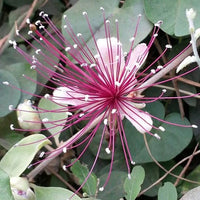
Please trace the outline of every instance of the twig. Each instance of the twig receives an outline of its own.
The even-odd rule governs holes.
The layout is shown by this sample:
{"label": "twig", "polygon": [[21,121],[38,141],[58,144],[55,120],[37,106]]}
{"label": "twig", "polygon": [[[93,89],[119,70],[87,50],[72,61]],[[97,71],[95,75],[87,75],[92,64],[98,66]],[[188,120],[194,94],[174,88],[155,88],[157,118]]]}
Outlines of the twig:
{"label": "twig", "polygon": [[[184,175],[190,164],[194,156],[194,154],[196,151],[199,145],[199,143],[196,144],[198,145],[196,145],[194,150],[193,153],[188,160],[187,164],[185,166],[179,175],[181,177]],[[177,186],[180,180],[180,178],[177,178],[176,183],[175,181],[174,185]]]}
{"label": "twig", "polygon": [[[76,142],[73,140],[77,137],[77,140],[82,136],[85,134],[97,125],[101,120],[104,115],[104,113],[103,113],[92,122],[91,125],[86,128],[85,127],[79,131],[69,139],[66,141],[59,147],[55,150],[42,162],[30,172],[27,176],[29,180],[33,180],[35,176],[43,170],[49,163],[63,152],[62,149],[63,148],[65,147],[73,141]],[[81,136],[79,137],[76,136],[80,136],[79,135]],[[81,135],[80,134],[81,133]]]}
{"label": "twig", "polygon": [[47,167],[47,171],[48,170],[54,175],[61,181],[71,190],[74,192],[76,192],[77,195],[82,198],[83,197],[81,193],[79,192],[77,192],[77,190],[63,178],[61,177],[63,176],[61,176],[54,170],[50,167]]}
{"label": "twig", "polygon": [[[184,59],[193,52],[192,47],[190,47],[187,49],[171,62],[163,69],[149,79],[141,85],[138,89],[138,94],[140,94],[145,90],[149,87],[148,86],[156,82],[157,81],[172,70],[173,69],[179,65],[182,61]],[[200,46],[200,40],[197,41],[197,46]]]}
{"label": "twig", "polygon": [[[182,180],[192,183],[199,184],[200,186],[200,182],[193,181],[176,175],[172,173],[171,172],[178,166],[187,160],[190,159],[191,155],[187,157],[186,157],[180,161],[169,170],[165,169],[154,157],[151,152],[146,138],[146,134],[144,134],[144,137],[145,145],[150,156],[155,163],[162,169],[166,172],[162,177],[148,187],[142,191],[140,192],[138,196],[140,196],[153,187],[162,181],[166,176],[170,174],[171,175]],[[200,154],[200,150],[192,154],[192,156]]]}

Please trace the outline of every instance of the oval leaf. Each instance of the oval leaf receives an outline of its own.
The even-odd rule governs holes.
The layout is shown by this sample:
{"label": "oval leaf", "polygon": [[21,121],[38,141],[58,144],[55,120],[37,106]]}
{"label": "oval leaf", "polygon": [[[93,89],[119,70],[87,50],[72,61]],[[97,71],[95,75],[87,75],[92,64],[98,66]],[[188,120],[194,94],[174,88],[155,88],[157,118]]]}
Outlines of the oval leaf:
{"label": "oval leaf", "polygon": [[20,88],[19,84],[15,77],[12,74],[5,70],[0,70],[0,94],[1,92],[0,99],[0,117],[2,117],[6,115],[11,112],[8,108],[10,106],[8,105],[13,105],[13,107],[17,107],[15,106],[17,105],[21,95],[21,93],[19,90],[15,89],[14,89],[10,86],[9,85],[5,85],[6,82],[11,83],[9,84],[16,86],[14,87]]}
{"label": "oval leaf", "polygon": [[[85,1],[83,0],[79,0],[72,8],[68,10],[64,13],[68,18],[74,30],[75,34],[80,33],[83,35],[84,39],[92,52],[96,54],[96,50],[92,37],[92,35],[89,30],[87,22],[85,18],[82,14],[85,10],[87,12],[90,22],[91,27],[95,35],[95,39],[102,38],[106,38],[105,32],[104,21],[102,12],[99,7],[103,7],[105,11],[105,17],[110,20],[110,28],[111,36],[116,37],[117,33],[116,28],[115,19],[119,19],[119,35],[120,41],[123,45],[123,50],[128,51],[130,47],[130,43],[129,39],[133,36],[136,26],[138,18],[138,14],[142,14],[142,15],[138,29],[138,33],[135,39],[135,44],[139,43],[142,40],[148,35],[152,28],[152,24],[147,20],[144,14],[144,8],[143,1],[137,0],[126,0],[121,9],[118,7],[119,1],[115,0],[110,1],[104,0],[99,1],[87,0],[87,4],[91,6],[86,6]],[[66,30],[65,30],[64,26],[66,23],[64,18],[62,24],[62,31],[66,39],[73,42]],[[76,15],[73,14],[76,13]]]}
{"label": "oval leaf", "polygon": [[[34,189],[36,197],[37,200],[62,200],[70,198],[73,194],[74,193],[69,190],[58,187],[44,187],[34,186]],[[81,200],[81,198],[80,198],[76,195],[71,199],[76,200]]]}
{"label": "oval leaf", "polygon": [[[80,184],[82,184],[85,180],[88,174],[89,174],[89,170],[88,170],[87,166],[81,165],[80,161],[77,161],[77,162],[73,164],[71,168],[70,168],[73,173],[78,179]],[[97,188],[97,178],[94,173],[92,173],[85,184],[82,189],[83,189],[83,191],[87,193],[87,194],[91,196],[95,196]]]}
{"label": "oval leaf", "polygon": [[[0,162],[0,168],[4,170],[10,177],[15,177],[20,176],[23,171],[27,168],[38,151],[45,145],[50,143],[50,141],[46,139],[47,138],[43,135],[39,134],[35,134],[27,137],[18,142],[18,146],[13,146],[6,154],[2,159]],[[19,146],[23,144],[28,144],[24,146]],[[34,144],[29,144],[32,143]]]}
{"label": "oval leaf", "polygon": [[124,187],[126,194],[126,196],[125,196],[127,200],[135,200],[141,189],[141,184],[143,183],[145,175],[145,171],[144,171],[143,167],[139,166],[135,166],[137,167],[134,167],[131,173],[131,179],[127,178],[126,179],[124,183]]}
{"label": "oval leaf", "polygon": [[14,197],[13,197],[10,185],[10,179],[8,175],[4,170],[0,169],[0,195],[1,193],[0,198],[0,200],[14,200]]}
{"label": "oval leaf", "polygon": [[177,200],[177,194],[176,187],[170,182],[166,182],[162,188],[161,186],[158,192],[158,200]]}
{"label": "oval leaf", "polygon": [[[192,138],[193,134],[192,132],[192,128],[188,128],[180,127],[164,123],[159,125],[165,128],[164,132],[160,131],[156,131],[161,138],[160,140],[156,139],[156,138],[149,135],[147,135],[147,138],[149,146],[153,156],[155,157],[157,161],[167,161],[173,158],[179,154],[190,142]],[[144,141],[143,135],[137,132],[130,122],[126,120],[125,126],[125,130],[130,150],[133,156],[136,163],[143,163],[152,162],[152,160],[147,151],[146,148]],[[176,113],[170,113],[165,119],[165,120],[170,122],[179,124],[188,125],[190,124],[187,119],[182,120],[180,114]],[[152,132],[154,132],[153,129]]]}
{"label": "oval leaf", "polygon": [[[186,12],[186,9],[194,8],[197,13],[200,13],[199,0],[190,0],[192,1],[184,0],[181,1],[177,0],[170,0],[166,1],[160,0],[146,0],[144,1],[145,5],[145,12],[148,19],[154,23],[155,23],[160,20],[164,21],[163,22],[161,29],[165,32],[171,35],[180,36],[184,36],[189,34],[189,27],[185,12]],[[199,20],[195,20],[196,24],[195,22],[196,27],[200,27],[200,22]],[[200,18],[197,14],[196,19]]]}
{"label": "oval leaf", "polygon": [[[47,99],[44,98],[40,100],[39,105],[38,107],[46,110],[45,112],[41,112],[40,114],[40,118],[43,119],[47,118],[49,120],[45,123],[44,121],[44,125],[48,130],[54,137],[56,142],[58,143],[58,139],[67,119],[67,109],[66,107],[66,112],[63,112],[63,109],[64,108],[59,105]],[[59,110],[61,110],[62,108],[62,111]],[[55,122],[58,121],[57,123]],[[51,122],[53,123],[50,123]]]}

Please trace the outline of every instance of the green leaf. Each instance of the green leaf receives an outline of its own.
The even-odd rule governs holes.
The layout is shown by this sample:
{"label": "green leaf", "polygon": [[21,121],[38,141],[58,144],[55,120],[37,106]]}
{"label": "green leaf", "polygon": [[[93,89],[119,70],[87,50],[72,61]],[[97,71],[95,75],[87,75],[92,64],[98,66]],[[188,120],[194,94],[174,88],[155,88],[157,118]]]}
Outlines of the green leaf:
{"label": "green leaf", "polygon": [[[33,79],[35,82],[37,78],[37,74],[35,70],[30,69],[30,65],[26,63],[16,63],[9,66],[5,68],[14,75],[18,81],[22,90],[27,91],[29,93],[30,93],[34,94],[37,85],[33,81],[29,80],[29,78]],[[22,102],[26,99],[29,99],[33,96],[30,94],[28,94],[24,92],[22,92],[21,98],[21,102]]]}
{"label": "green leaf", "polygon": [[132,170],[131,175],[131,179],[127,178],[126,179],[124,183],[124,189],[126,193],[125,197],[126,197],[127,200],[135,200],[141,189],[141,184],[143,183],[145,176],[145,172],[143,168],[144,167],[139,166],[135,166]]}
{"label": "green leaf", "polygon": [[[104,200],[119,199],[124,196],[125,196],[125,193],[123,188],[124,182],[127,176],[127,172],[119,171],[112,171],[110,178],[108,183],[104,189],[103,193],[102,191],[101,193],[100,190],[97,197],[100,199]],[[100,186],[101,188],[104,184],[108,176],[108,174],[107,173],[100,177]]]}
{"label": "green leaf", "polygon": [[18,7],[28,4],[32,3],[33,0],[22,0],[18,1],[14,0],[4,0],[4,4],[5,3],[9,5],[14,7]]}
{"label": "green leaf", "polygon": [[[89,171],[87,167],[88,166],[82,165],[81,165],[80,161],[77,161],[77,162],[73,164],[71,168],[70,168],[74,175],[79,179],[79,183],[82,184],[85,180],[87,177],[89,173]],[[85,184],[84,184],[83,188],[82,188],[84,192],[85,192],[90,196],[95,196],[97,188],[97,178],[94,173],[92,173]]]}
{"label": "green leaf", "polygon": [[[69,190],[58,187],[44,187],[34,186],[34,189],[36,197],[37,200],[62,200],[70,198],[73,194],[74,193]],[[78,195],[73,195],[75,196],[71,199],[74,200],[80,200],[82,199],[77,196]]]}
{"label": "green leaf", "polygon": [[0,200],[14,200],[14,197],[13,197],[10,185],[10,179],[8,175],[4,170],[0,169],[0,195],[1,193],[0,198]]}
{"label": "green leaf", "polygon": [[[19,142],[18,141],[18,146],[13,146],[0,161],[0,168],[7,172],[10,177],[12,177],[19,176],[29,165],[36,154],[44,145],[49,144],[50,144],[50,141],[46,139],[46,138],[44,135],[40,134],[37,134],[26,137]],[[23,145],[24,143],[24,147]]]}
{"label": "green leaf", "polygon": [[[111,36],[116,37],[116,28],[115,19],[119,19],[119,35],[120,41],[123,45],[123,50],[127,52],[130,48],[130,43],[129,39],[133,36],[136,26],[138,17],[138,14],[143,14],[139,25],[137,37],[135,39],[135,45],[141,41],[148,35],[152,28],[152,26],[146,18],[144,14],[144,8],[143,1],[137,0],[126,0],[122,8],[118,8],[119,0],[106,1],[108,0],[95,0],[97,1],[90,0],[84,1],[86,0],[79,0],[72,8],[68,10],[64,13],[68,18],[74,30],[75,34],[82,33],[84,39],[92,52],[96,53],[95,46],[85,18],[82,14],[83,11],[87,11],[90,22],[92,28],[96,39],[101,38],[106,38],[105,34],[104,21],[102,11],[98,8],[103,7],[105,11],[105,17],[110,20],[110,28]],[[62,25],[62,31],[65,37],[70,41],[72,40],[63,26],[66,24],[63,18]],[[86,2],[88,6],[86,10]],[[76,13],[76,15],[73,14]]]}
{"label": "green leaf", "polygon": [[[184,194],[188,191],[194,188],[199,186],[199,184],[191,183],[185,181],[180,185],[179,189],[180,188],[182,194]],[[187,178],[187,179],[199,182],[200,178],[200,165],[199,165],[191,172],[190,173],[186,178]]]}
{"label": "green leaf", "polygon": [[177,194],[176,187],[170,182],[166,182],[162,188],[161,186],[158,192],[158,200],[177,200]]}
{"label": "green leaf", "polygon": [[11,112],[8,108],[9,108],[9,105],[13,105],[13,107],[16,107],[20,98],[21,93],[19,90],[12,88],[12,86],[2,84],[6,82],[7,82],[14,86],[15,87],[20,88],[19,84],[15,77],[9,72],[5,70],[0,70],[0,93],[1,91],[0,100],[0,117],[2,117],[6,115]]}
{"label": "green leaf", "polygon": [[[182,150],[184,150],[191,140],[193,135],[192,130],[192,128],[178,127],[179,126],[170,125],[166,123],[162,123],[164,124],[159,124],[166,129],[165,130],[164,132],[160,131],[156,131],[161,138],[160,140],[156,139],[156,138],[149,135],[147,135],[147,140],[152,154],[158,162],[159,161],[167,161],[173,158],[179,154]],[[143,163],[152,162],[152,160],[147,151],[146,148],[144,141],[143,135],[137,132],[130,122],[127,120],[124,127],[129,146],[129,148],[133,156],[136,163]],[[170,123],[176,123],[182,125],[191,125],[185,117],[182,121],[182,119],[179,113],[171,113],[164,119]],[[152,130],[153,133],[156,130]],[[156,111],[159,112],[159,110]]]}
{"label": "green leaf", "polygon": [[200,186],[198,187],[197,187],[191,190],[184,195],[180,200],[199,200],[200,192]]}
{"label": "green leaf", "polygon": [[194,8],[197,13],[195,24],[196,27],[200,27],[200,21],[198,20],[200,11],[199,2],[199,0],[170,0],[166,1],[160,0],[146,0],[144,1],[145,7],[145,11],[146,15],[151,22],[155,23],[160,20],[162,20],[163,24],[161,25],[161,29],[165,32],[171,35],[180,36],[184,36],[189,34],[189,27],[185,12],[186,12],[186,9]]}
{"label": "green leaf", "polygon": [[[67,120],[67,106],[66,108],[66,112],[62,111],[64,110],[64,107],[57,104],[47,99],[43,98],[42,98],[39,103],[38,107],[46,110],[45,112],[41,112],[40,114],[40,118],[42,119],[47,118],[48,120],[48,122],[44,123],[44,125],[53,136],[54,134],[55,141],[58,142],[58,139],[62,130],[65,125],[65,123]],[[52,122],[54,123],[49,123]],[[56,122],[57,121],[59,122]],[[55,128],[52,128],[53,127]]]}

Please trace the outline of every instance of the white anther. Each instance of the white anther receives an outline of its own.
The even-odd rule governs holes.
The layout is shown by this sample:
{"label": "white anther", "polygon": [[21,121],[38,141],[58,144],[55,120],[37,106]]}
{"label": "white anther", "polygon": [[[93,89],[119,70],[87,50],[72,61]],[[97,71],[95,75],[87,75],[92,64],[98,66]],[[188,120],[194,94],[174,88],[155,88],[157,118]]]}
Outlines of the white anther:
{"label": "white anther", "polygon": [[64,147],[63,149],[63,153],[66,153],[67,151],[67,147]]}
{"label": "white anther", "polygon": [[36,69],[36,65],[31,65],[30,68],[31,69],[33,70]]}
{"label": "white anther", "polygon": [[14,127],[14,124],[10,124],[10,129],[12,130],[16,129]]}
{"label": "white anther", "polygon": [[104,119],[104,125],[107,125],[108,123],[108,119]]}
{"label": "white anther", "polygon": [[39,38],[41,42],[42,40],[44,39],[40,37],[41,38]]}
{"label": "white anther", "polygon": [[100,56],[101,55],[97,54],[95,55],[94,56],[95,60],[96,59],[100,58]]}
{"label": "white anther", "polygon": [[73,47],[76,48],[79,46],[76,44],[74,44]]}
{"label": "white anther", "polygon": [[159,35],[157,33],[153,35],[153,37],[157,37]]}
{"label": "white anther", "polygon": [[156,73],[156,70],[155,69],[151,69],[151,73],[154,74]]}
{"label": "white anther", "polygon": [[110,23],[110,20],[106,20],[106,23]]}
{"label": "white anther", "polygon": [[67,169],[66,165],[63,165],[62,167],[65,172]]}
{"label": "white anther", "polygon": [[90,65],[90,68],[95,67],[97,65],[94,63]]}
{"label": "white anther", "polygon": [[44,18],[49,16],[48,15],[48,14],[45,13],[43,16]]}
{"label": "white anther", "polygon": [[104,8],[102,7],[100,7],[100,10],[104,10]]}
{"label": "white anther", "polygon": [[19,122],[23,122],[24,120],[20,117],[17,118]]}
{"label": "white anther", "polygon": [[41,22],[40,19],[39,21],[38,19],[35,23],[36,27],[37,26],[42,23]]}
{"label": "white anther", "polygon": [[89,64],[86,63],[83,63],[79,66],[84,67],[85,67]]}
{"label": "white anther", "polygon": [[17,143],[12,147],[16,147],[20,145]]}
{"label": "white anther", "polygon": [[135,39],[135,37],[132,37],[128,40],[131,42],[133,42]]}
{"label": "white anther", "polygon": [[11,112],[13,109],[13,105],[9,105],[9,107],[8,107]]}
{"label": "white anther", "polygon": [[133,161],[131,161],[131,164],[133,165],[137,164]]}
{"label": "white anther", "polygon": [[79,118],[80,117],[84,116],[84,113],[80,113],[82,114],[79,114]]}
{"label": "white anther", "polygon": [[165,47],[171,49],[172,47],[172,45],[168,44],[166,45],[165,46]]}
{"label": "white anther", "polygon": [[161,138],[156,132],[153,136],[157,139],[160,140]]}
{"label": "white anther", "polygon": [[39,16],[42,16],[44,13],[44,11],[41,11],[39,14]]}
{"label": "white anther", "polygon": [[19,30],[17,28],[16,33],[16,35],[19,36]]}
{"label": "white anther", "polygon": [[67,17],[67,15],[63,15],[63,18],[66,19]]}
{"label": "white anther", "polygon": [[85,95],[84,101],[85,99],[86,103],[89,99],[89,95]]}
{"label": "white anther", "polygon": [[118,21],[118,19],[115,19],[116,24]]}
{"label": "white anther", "polygon": [[10,82],[6,81],[1,82],[5,85],[9,85],[9,83]]}
{"label": "white anther", "polygon": [[41,52],[41,49],[37,49],[35,52],[36,54],[40,54],[38,53]]}
{"label": "white anther", "polygon": [[128,174],[128,179],[131,179],[131,174]]}
{"label": "white anther", "polygon": [[30,35],[34,32],[33,31],[29,30],[28,33],[28,35]]}
{"label": "white anther", "polygon": [[159,65],[158,67],[157,65],[157,69],[163,69],[163,66]]}
{"label": "white anther", "polygon": [[111,113],[113,114],[116,113],[117,110],[116,109],[112,109]]}
{"label": "white anther", "polygon": [[44,122],[44,123],[49,121],[49,119],[48,118],[44,118],[43,117],[42,122]]}
{"label": "white anther", "polygon": [[105,148],[105,152],[108,154],[112,153],[111,152],[109,148],[107,148],[109,147]]}
{"label": "white anther", "polygon": [[74,115],[70,112],[66,112],[67,116],[71,116]]}
{"label": "white anther", "polygon": [[165,93],[168,91],[166,89],[162,89],[162,92]]}
{"label": "white anther", "polygon": [[45,99],[49,99],[50,97],[50,95],[49,94],[45,94],[44,97]]}
{"label": "white anther", "polygon": [[104,187],[100,187],[99,190],[99,191],[103,192],[101,191],[104,191]]}
{"label": "white anther", "polygon": [[81,33],[77,33],[77,37],[79,37],[83,35]]}
{"label": "white anther", "polygon": [[40,24],[39,29],[44,29],[46,27],[42,25],[41,26]]}
{"label": "white anther", "polygon": [[28,17],[26,20],[27,25],[28,24],[30,24],[30,19]]}
{"label": "white anther", "polygon": [[126,55],[129,53],[125,52],[123,54],[124,56],[128,56]]}
{"label": "white anther", "polygon": [[43,152],[40,153],[39,158],[42,158],[45,154],[44,150]]}
{"label": "white anther", "polygon": [[122,84],[120,82],[116,81],[115,80],[115,84],[116,86],[120,86]]}
{"label": "white anther", "polygon": [[31,100],[27,100],[26,103],[28,106],[32,106],[32,104]]}
{"label": "white anther", "polygon": [[63,28],[65,29],[69,26],[66,25],[64,25]]}
{"label": "white anther", "polygon": [[198,126],[196,125],[192,125],[192,128],[198,128]]}
{"label": "white anther", "polygon": [[65,50],[66,52],[70,50],[72,48],[70,47],[66,47]]}
{"label": "white anther", "polygon": [[165,128],[161,126],[157,127],[163,132],[165,131]]}
{"label": "white anther", "polygon": [[31,164],[26,168],[29,169],[34,165]]}
{"label": "white anther", "polygon": [[84,15],[87,15],[87,12],[85,11],[81,13]]}

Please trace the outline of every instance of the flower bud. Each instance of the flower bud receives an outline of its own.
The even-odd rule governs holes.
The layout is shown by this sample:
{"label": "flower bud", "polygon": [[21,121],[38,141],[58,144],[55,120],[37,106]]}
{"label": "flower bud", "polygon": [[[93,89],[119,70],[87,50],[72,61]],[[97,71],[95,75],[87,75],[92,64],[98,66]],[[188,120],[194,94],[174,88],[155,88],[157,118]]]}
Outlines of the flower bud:
{"label": "flower bud", "polygon": [[30,189],[29,184],[29,183],[26,178],[18,177],[12,177],[10,178],[10,182],[12,193],[13,195],[15,200],[35,200],[36,198],[34,192]]}
{"label": "flower bud", "polygon": [[36,110],[32,107],[32,104],[30,100],[25,100],[24,103],[19,104],[17,108],[17,112],[18,122],[21,128],[23,129],[27,129],[34,133],[36,133],[40,132],[41,126],[41,121],[39,115]]}

